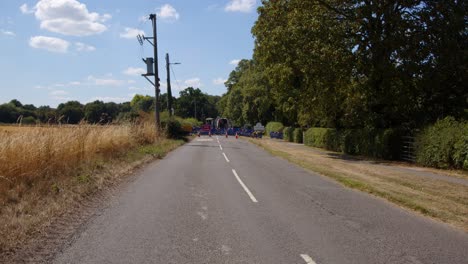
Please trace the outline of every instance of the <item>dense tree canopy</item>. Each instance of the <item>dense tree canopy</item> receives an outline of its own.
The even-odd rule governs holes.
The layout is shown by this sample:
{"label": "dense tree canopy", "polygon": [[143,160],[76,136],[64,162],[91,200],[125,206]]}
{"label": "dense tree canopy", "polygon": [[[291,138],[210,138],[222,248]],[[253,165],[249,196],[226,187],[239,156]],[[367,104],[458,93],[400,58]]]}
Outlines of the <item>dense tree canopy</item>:
{"label": "dense tree canopy", "polygon": [[448,115],[465,119],[468,102],[467,76],[467,5],[465,1],[449,0],[423,1],[419,0],[403,1],[393,0],[385,1],[333,0],[290,0],[268,1],[264,0],[258,10],[259,16],[252,30],[255,40],[253,60],[242,60],[226,82],[227,91],[218,105],[222,113],[239,123],[252,123],[257,121],[274,120],[290,125],[348,128],[386,128],[390,127],[417,128]]}

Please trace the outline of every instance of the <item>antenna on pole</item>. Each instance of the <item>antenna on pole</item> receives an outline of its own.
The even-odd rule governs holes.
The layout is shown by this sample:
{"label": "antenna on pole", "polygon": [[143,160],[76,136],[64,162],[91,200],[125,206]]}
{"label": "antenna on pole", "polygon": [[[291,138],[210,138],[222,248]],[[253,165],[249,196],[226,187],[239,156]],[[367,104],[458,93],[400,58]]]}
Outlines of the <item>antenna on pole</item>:
{"label": "antenna on pole", "polygon": [[144,37],[144,35],[142,35],[138,34],[137,37],[137,39],[141,46],[143,45]]}
{"label": "antenna on pole", "polygon": [[[146,37],[143,35],[137,35],[137,39],[141,46],[142,44],[143,46],[144,40],[148,41],[154,48],[154,57],[150,58],[142,59],[147,66],[147,73],[141,75],[145,78],[154,86],[155,92],[155,120],[156,130],[160,133],[160,108],[159,95],[160,89],[158,63],[157,40],[156,18],[156,14],[150,14],[149,18],[152,22],[153,32],[153,37]],[[154,76],[154,82],[149,79],[148,76]]]}

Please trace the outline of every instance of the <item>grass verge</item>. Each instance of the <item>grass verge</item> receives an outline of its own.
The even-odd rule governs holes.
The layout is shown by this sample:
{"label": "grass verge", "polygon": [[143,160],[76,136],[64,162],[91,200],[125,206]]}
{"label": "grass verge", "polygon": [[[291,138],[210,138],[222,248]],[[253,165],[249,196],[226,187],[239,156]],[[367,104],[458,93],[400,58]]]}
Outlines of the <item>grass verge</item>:
{"label": "grass verge", "polygon": [[292,145],[282,142],[270,140],[250,140],[249,141],[263,148],[273,155],[281,157],[306,169],[333,179],[347,187],[365,192],[385,199],[402,207],[450,224],[462,229],[468,232],[468,186],[423,176],[413,175],[404,171],[393,170],[391,166],[381,166],[376,164],[337,159],[335,155],[326,155],[333,152],[318,151],[304,146]]}

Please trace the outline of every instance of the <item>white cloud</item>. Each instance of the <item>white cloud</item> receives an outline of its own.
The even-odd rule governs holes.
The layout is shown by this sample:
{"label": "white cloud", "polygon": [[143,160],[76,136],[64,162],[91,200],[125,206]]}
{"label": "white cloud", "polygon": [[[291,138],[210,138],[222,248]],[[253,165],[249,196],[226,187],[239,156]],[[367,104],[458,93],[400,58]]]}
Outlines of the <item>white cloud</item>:
{"label": "white cloud", "polygon": [[14,32],[2,29],[1,28],[0,32],[4,35],[13,37],[17,35],[14,33]]}
{"label": "white cloud", "polygon": [[157,17],[167,21],[173,21],[178,20],[180,16],[176,9],[172,6],[168,4],[166,4],[159,8],[157,15]]}
{"label": "white cloud", "polygon": [[68,85],[73,86],[77,86],[81,85],[81,82],[77,81],[71,81],[73,82],[69,82]]}
{"label": "white cloud", "polygon": [[89,45],[79,42],[76,42],[75,45],[76,50],[79,51],[85,51],[89,52],[94,51],[97,49],[93,46]]}
{"label": "white cloud", "polygon": [[[94,12],[89,12],[86,5],[76,0],[39,0],[33,9],[35,16],[40,22],[40,27],[49,31],[65,35],[78,36],[87,36],[101,33],[107,30],[107,26],[102,23],[110,19],[112,15],[106,14],[101,15]],[[20,8],[23,13],[32,13],[25,3]]]}
{"label": "white cloud", "polygon": [[223,85],[227,80],[222,78],[218,78],[213,80],[213,84],[218,85]]}
{"label": "white cloud", "polygon": [[202,87],[202,84],[200,78],[191,78],[193,79],[189,79],[184,82],[186,86],[193,87],[193,88],[197,88]]}
{"label": "white cloud", "polygon": [[51,37],[39,36],[35,36],[30,38],[29,45],[34,48],[40,49],[44,49],[53,52],[61,53],[65,53],[67,52],[70,45],[71,44],[67,41],[59,38]]}
{"label": "white cloud", "polygon": [[34,10],[28,7],[28,6],[26,3],[20,6],[21,13],[22,12],[24,14],[29,14],[34,13]]}
{"label": "white cloud", "polygon": [[131,76],[140,76],[141,74],[145,74],[146,72],[146,70],[142,68],[138,68],[131,67],[127,68],[127,69],[123,71],[123,74]]}
{"label": "white cloud", "polygon": [[150,91],[153,89],[146,87],[141,88],[132,86],[132,87],[127,88],[132,91]]}
{"label": "white cloud", "polygon": [[231,65],[235,65],[236,67],[241,60],[239,59],[233,59],[235,60],[232,60],[228,63]]}
{"label": "white cloud", "polygon": [[243,13],[249,12],[253,10],[256,4],[256,0],[231,0],[225,7],[225,11],[232,12],[245,12]]}
{"label": "white cloud", "polygon": [[68,94],[69,93],[63,90],[54,90],[50,92],[49,95],[52,99],[57,101],[62,102],[73,100],[71,97],[67,96]]}
{"label": "white cloud", "polygon": [[130,96],[126,97],[112,97],[106,96],[102,97],[98,96],[99,97],[94,97],[89,100],[88,102],[93,102],[97,100],[105,102],[113,102],[118,103],[127,102],[131,100],[132,99]]}
{"label": "white cloud", "polygon": [[102,86],[120,86],[126,83],[124,80],[120,80],[111,78],[112,77],[102,78],[97,78],[91,75],[87,78],[91,85]]}
{"label": "white cloud", "polygon": [[63,90],[55,90],[51,92],[50,91],[50,95],[55,96],[61,96],[66,95],[69,93]]}
{"label": "white cloud", "polygon": [[126,27],[124,30],[124,32],[120,33],[120,36],[121,38],[132,39],[136,38],[137,35],[144,35],[145,33],[144,31],[139,29]]}

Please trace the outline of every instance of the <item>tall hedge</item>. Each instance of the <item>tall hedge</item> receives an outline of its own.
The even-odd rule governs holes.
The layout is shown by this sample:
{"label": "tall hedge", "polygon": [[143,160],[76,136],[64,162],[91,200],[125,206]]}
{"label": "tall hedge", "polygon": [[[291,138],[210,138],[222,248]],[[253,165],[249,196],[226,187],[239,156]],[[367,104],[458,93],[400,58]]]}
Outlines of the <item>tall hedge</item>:
{"label": "tall hedge", "polygon": [[267,123],[266,127],[265,127],[267,135],[269,135],[271,131],[272,132],[282,132],[284,127],[282,123],[280,122],[271,122]]}
{"label": "tall hedge", "polygon": [[416,149],[415,153],[416,157],[416,162],[423,165],[441,168],[459,168],[468,170],[468,121],[457,121],[452,117],[448,117],[438,121],[433,125],[426,128],[417,135],[416,136],[415,145]]}
{"label": "tall hedge", "polygon": [[328,128],[311,128],[305,132],[304,139],[306,145],[354,155],[361,155],[379,158],[390,159],[397,159],[400,157],[401,147],[401,138],[402,134],[399,130],[393,129],[378,130],[358,129],[339,130]]}
{"label": "tall hedge", "polygon": [[293,131],[294,133],[294,128],[292,127],[285,127],[283,130],[283,135],[284,133],[283,138],[284,140],[290,142],[294,142],[294,136]]}
{"label": "tall hedge", "polygon": [[301,128],[296,128],[295,130],[294,128],[293,135],[293,141],[296,143],[303,143],[303,132]]}

